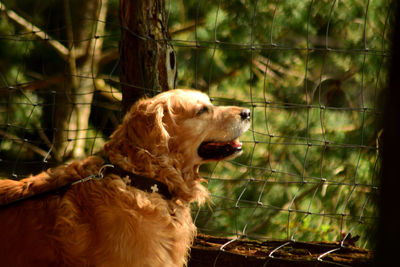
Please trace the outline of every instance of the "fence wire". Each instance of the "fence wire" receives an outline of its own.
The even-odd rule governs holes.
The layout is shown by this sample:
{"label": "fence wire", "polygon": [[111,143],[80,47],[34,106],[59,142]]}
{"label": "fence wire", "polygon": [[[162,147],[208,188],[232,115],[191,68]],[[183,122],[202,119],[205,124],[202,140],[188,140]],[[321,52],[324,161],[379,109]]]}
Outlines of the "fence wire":
{"label": "fence wire", "polygon": [[[171,39],[167,41],[176,49],[178,69],[178,87],[191,87],[207,92],[215,105],[238,105],[251,108],[252,114],[251,128],[242,138],[244,153],[234,160],[205,165],[201,170],[212,196],[212,205],[193,209],[193,218],[201,232],[230,237],[247,238],[288,240],[287,244],[298,241],[339,241],[339,247],[347,242],[371,249],[373,245],[370,234],[374,229],[378,213],[374,200],[380,189],[377,177],[380,168],[379,139],[381,131],[381,98],[387,75],[387,62],[390,58],[389,43],[391,4],[388,0],[317,1],[205,0],[182,1],[166,0],[165,7]],[[1,17],[0,26],[0,156],[1,176],[17,179],[72,159],[96,153],[122,118],[121,93],[119,89],[118,44],[120,34],[118,16],[118,1],[64,1],[62,6],[56,1],[4,1],[0,2]],[[315,260],[323,261],[330,250]]]}

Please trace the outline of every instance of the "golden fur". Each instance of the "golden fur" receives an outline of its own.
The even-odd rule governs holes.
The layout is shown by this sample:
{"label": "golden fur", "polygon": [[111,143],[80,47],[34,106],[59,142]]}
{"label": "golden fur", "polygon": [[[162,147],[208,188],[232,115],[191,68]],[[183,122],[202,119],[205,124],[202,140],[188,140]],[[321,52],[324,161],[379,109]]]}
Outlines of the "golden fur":
{"label": "golden fur", "polygon": [[[127,114],[121,124],[105,145],[104,152],[112,163],[127,171],[155,179],[166,184],[173,196],[173,200],[167,200],[157,193],[148,193],[128,185],[117,175],[110,173],[101,180],[91,180],[70,186],[66,189],[4,207],[0,207],[0,266],[182,266],[186,263],[187,255],[196,230],[191,218],[189,204],[194,201],[202,204],[208,196],[207,190],[200,184],[203,180],[198,173],[198,166],[207,161],[198,155],[197,149],[203,141],[222,141],[227,142],[235,139],[249,128],[249,118],[243,119],[239,113],[244,109],[237,107],[216,107],[211,104],[207,96],[199,92],[190,90],[171,90],[155,97],[138,101]],[[101,157],[92,156],[85,159],[52,169],[19,181],[7,180],[0,180],[0,205],[25,196],[55,189],[63,185],[98,173],[104,161]]]}

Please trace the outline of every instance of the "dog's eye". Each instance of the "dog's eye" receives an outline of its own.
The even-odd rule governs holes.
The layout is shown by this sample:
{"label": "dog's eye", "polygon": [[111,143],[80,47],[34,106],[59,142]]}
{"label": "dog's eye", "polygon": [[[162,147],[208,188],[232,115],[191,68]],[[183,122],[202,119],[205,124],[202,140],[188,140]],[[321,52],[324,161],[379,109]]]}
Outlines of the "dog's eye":
{"label": "dog's eye", "polygon": [[203,106],[197,111],[196,115],[199,115],[197,116],[204,114],[204,113],[208,113],[209,111],[209,107],[207,106]]}

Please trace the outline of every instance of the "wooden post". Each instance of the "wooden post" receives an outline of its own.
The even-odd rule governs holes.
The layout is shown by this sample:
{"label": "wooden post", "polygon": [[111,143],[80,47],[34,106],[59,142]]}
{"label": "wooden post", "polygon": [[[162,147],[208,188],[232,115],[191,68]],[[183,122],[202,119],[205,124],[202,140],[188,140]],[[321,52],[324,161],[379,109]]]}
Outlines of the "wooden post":
{"label": "wooden post", "polygon": [[176,68],[176,64],[175,53],[172,46],[168,43],[169,37],[165,12],[165,0],[120,0],[120,16],[121,30],[120,53],[120,74],[121,88],[123,96],[123,103],[126,110],[137,100],[145,95],[152,96],[160,92],[175,88]]}
{"label": "wooden post", "polygon": [[[286,266],[295,267],[334,266],[371,266],[373,262],[374,252],[356,247],[351,243],[341,246],[340,242],[310,242],[266,241],[262,242],[253,240],[241,239],[233,241],[228,238],[215,237],[199,234],[196,239],[191,249],[191,253],[188,267],[219,266],[224,266],[237,267],[241,266],[252,267],[261,267],[265,266],[278,267],[282,267]],[[379,265],[382,266],[391,266],[389,265]],[[224,246],[223,250],[219,249]]]}

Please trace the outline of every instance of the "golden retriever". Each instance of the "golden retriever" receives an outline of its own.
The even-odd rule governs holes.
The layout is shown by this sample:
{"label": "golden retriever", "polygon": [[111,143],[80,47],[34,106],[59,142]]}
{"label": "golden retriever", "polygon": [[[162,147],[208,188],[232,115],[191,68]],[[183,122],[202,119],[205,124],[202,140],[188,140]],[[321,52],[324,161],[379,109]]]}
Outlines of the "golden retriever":
{"label": "golden retriever", "polygon": [[[196,228],[192,221],[189,204],[194,201],[202,204],[208,196],[207,190],[200,184],[203,180],[197,171],[202,163],[230,158],[242,153],[242,145],[238,139],[250,126],[250,110],[239,107],[213,106],[206,94],[197,91],[176,89],[162,93],[154,97],[138,101],[126,115],[122,123],[104,146],[105,158],[94,156],[46,171],[19,181],[9,180],[0,180],[0,266],[182,266],[187,262],[188,251],[196,233]],[[135,180],[150,181],[151,189],[135,184]]]}

